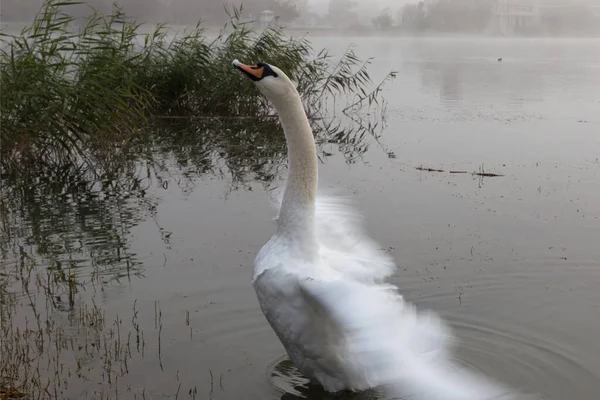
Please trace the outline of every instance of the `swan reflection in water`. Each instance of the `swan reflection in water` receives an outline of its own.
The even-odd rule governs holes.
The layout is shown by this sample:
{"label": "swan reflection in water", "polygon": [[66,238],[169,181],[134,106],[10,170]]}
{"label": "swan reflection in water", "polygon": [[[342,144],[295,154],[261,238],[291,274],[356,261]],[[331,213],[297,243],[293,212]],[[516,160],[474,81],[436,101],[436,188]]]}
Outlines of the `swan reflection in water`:
{"label": "swan reflection in water", "polygon": [[271,384],[279,390],[284,392],[281,397],[281,400],[378,400],[392,400],[386,397],[383,390],[374,389],[358,392],[344,391],[336,393],[330,393],[324,390],[322,386],[317,384],[312,383],[298,371],[287,357],[281,357],[272,367],[270,371],[270,378]]}

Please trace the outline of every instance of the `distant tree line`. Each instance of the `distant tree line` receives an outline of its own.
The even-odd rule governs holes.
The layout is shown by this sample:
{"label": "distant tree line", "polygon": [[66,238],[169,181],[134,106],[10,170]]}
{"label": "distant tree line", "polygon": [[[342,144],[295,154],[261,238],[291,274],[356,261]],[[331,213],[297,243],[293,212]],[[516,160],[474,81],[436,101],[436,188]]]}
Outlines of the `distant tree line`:
{"label": "distant tree line", "polygon": [[485,29],[489,22],[492,16],[493,4],[494,0],[441,0],[426,8],[424,2],[420,2],[416,4],[409,4],[403,7],[399,13],[399,26],[404,29],[418,31],[424,31],[428,30],[443,31],[479,32]]}
{"label": "distant tree line", "polygon": [[[432,31],[437,32],[454,32],[473,33],[482,32],[488,28],[493,17],[495,0],[440,0],[432,4],[427,5],[422,1],[405,5],[397,13],[395,21],[389,8],[385,9],[371,21],[374,28],[386,30],[394,29],[412,32]],[[546,33],[559,35],[563,34],[586,33],[600,33],[600,15],[591,8],[590,3],[585,1],[569,0],[557,7],[541,7],[538,20],[534,23],[516,27],[515,33]],[[350,0],[331,0],[339,3],[346,2]]]}
{"label": "distant tree line", "polygon": [[[408,32],[453,32],[476,33],[484,31],[489,25],[493,15],[495,0],[442,0],[427,4],[423,1],[407,4],[398,10],[386,8],[373,18],[366,18],[358,11],[357,0],[322,0],[329,1],[328,13],[320,20],[326,24],[348,27],[364,27],[368,25],[380,30],[394,30]],[[173,24],[192,25],[200,20],[210,25],[221,25],[229,19],[225,11],[225,4],[229,7],[243,5],[243,17],[258,20],[260,12],[268,9],[274,12],[283,23],[293,21],[309,8],[306,0],[89,0],[83,0],[87,3],[74,8],[76,16],[88,16],[94,9],[104,14],[110,13],[114,3],[119,4],[127,14],[139,20],[150,22],[162,21]],[[540,18],[537,24],[517,28],[515,33],[546,33],[560,35],[583,33],[593,33],[600,34],[600,18],[597,12],[593,12],[587,0],[564,0],[561,7],[541,8]],[[2,21],[15,21],[26,22],[31,20],[42,4],[42,0],[1,0],[0,16]]]}
{"label": "distant tree line", "polygon": [[[73,9],[76,16],[87,16],[95,10],[104,14],[110,13],[114,3],[120,5],[126,14],[140,20],[151,22],[158,21],[177,24],[194,24],[201,20],[209,24],[222,24],[229,20],[225,10],[225,4],[229,7],[243,5],[243,16],[258,19],[259,13],[267,9],[272,11],[283,21],[290,21],[298,17],[301,11],[306,5],[307,0],[82,0],[86,3]],[[42,0],[1,0],[0,12],[2,22],[10,21],[27,22],[31,21],[42,5]]]}
{"label": "distant tree line", "polygon": [[588,4],[571,0],[572,2],[569,7],[559,8],[546,8],[541,10],[540,20],[542,28],[547,32],[553,34],[595,33],[600,35],[600,15],[590,8]]}

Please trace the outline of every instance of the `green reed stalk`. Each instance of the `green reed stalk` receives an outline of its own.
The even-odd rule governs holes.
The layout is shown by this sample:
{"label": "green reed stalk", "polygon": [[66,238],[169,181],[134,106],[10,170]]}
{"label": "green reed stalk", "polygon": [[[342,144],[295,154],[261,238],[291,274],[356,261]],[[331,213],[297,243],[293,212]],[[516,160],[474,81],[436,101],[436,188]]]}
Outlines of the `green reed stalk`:
{"label": "green reed stalk", "polygon": [[0,53],[0,68],[2,95],[0,101],[0,167],[5,171],[33,165],[49,167],[56,171],[72,167],[94,169],[99,157],[114,153],[136,137],[152,116],[207,117],[244,117],[261,118],[274,113],[266,101],[240,74],[231,73],[231,59],[238,58],[249,62],[266,61],[281,67],[297,82],[310,117],[321,117],[330,99],[341,93],[349,99],[349,110],[380,101],[381,86],[368,90],[371,80],[367,70],[370,60],[363,62],[349,49],[336,64],[325,49],[315,55],[308,39],[288,37],[281,28],[270,28],[262,32],[255,31],[250,23],[242,21],[243,8],[229,9],[230,22],[213,41],[208,39],[200,23],[190,31],[174,36],[160,23],[151,34],[140,32],[141,24],[129,18],[116,6],[109,15],[94,14],[78,20],[69,13],[70,7],[82,3],[71,1],[46,0],[33,22],[17,35],[3,35],[3,47]]}

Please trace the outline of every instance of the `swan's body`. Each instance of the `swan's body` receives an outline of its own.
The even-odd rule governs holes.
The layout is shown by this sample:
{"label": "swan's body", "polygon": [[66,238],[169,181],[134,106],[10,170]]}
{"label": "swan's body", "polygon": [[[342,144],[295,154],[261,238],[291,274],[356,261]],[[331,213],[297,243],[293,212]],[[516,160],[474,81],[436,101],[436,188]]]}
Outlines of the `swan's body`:
{"label": "swan's body", "polygon": [[417,312],[413,305],[404,301],[397,288],[383,281],[397,269],[392,259],[362,232],[358,215],[343,200],[334,198],[317,198],[317,158],[313,136],[299,96],[292,82],[277,68],[266,64],[250,67],[235,60],[233,64],[253,80],[278,111],[285,133],[288,149],[288,177],[277,222],[277,231],[257,255],[254,266],[253,285],[263,313],[282,343],[296,368],[312,381],[320,383],[327,391],[360,390],[383,385],[393,389],[394,394],[420,400],[477,400],[506,399],[506,390],[482,377],[452,365],[447,353],[452,337],[448,328],[436,315]]}

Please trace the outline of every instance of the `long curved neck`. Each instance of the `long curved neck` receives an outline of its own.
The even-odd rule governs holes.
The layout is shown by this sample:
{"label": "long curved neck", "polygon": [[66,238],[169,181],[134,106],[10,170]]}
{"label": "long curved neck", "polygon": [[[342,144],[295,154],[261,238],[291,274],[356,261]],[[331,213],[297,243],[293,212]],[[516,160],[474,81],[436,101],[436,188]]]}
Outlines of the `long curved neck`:
{"label": "long curved neck", "polygon": [[318,171],[316,149],[313,135],[299,95],[294,93],[277,104],[274,103],[284,130],[288,153],[288,175],[278,220],[278,234],[292,239],[304,250],[311,250],[316,243],[315,230],[315,202],[318,179]]}

